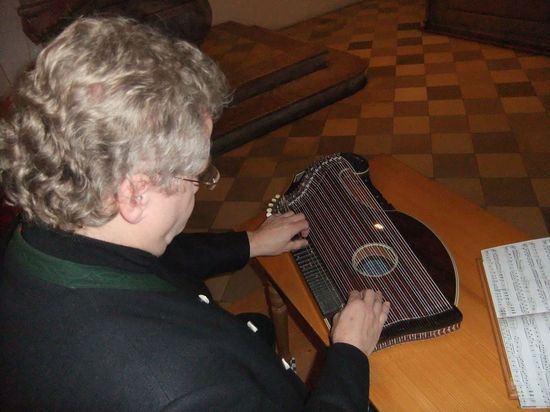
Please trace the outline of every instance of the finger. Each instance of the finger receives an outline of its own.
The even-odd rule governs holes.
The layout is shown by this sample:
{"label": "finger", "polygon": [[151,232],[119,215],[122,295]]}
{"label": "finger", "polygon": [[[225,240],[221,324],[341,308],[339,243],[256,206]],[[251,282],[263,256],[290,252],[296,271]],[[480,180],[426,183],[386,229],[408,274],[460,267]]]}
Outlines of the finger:
{"label": "finger", "polygon": [[290,212],[286,212],[283,216],[291,218],[302,219],[306,218],[305,217],[304,213],[297,213],[293,211],[288,211]]}
{"label": "finger", "polygon": [[299,213],[294,215],[284,217],[287,223],[295,225],[304,225],[304,229],[308,228],[309,224],[304,214],[303,213]]}
{"label": "finger", "polygon": [[375,296],[375,292],[371,289],[366,289],[362,292],[364,293],[363,299],[369,308],[373,307],[374,306]]}
{"label": "finger", "polygon": [[382,310],[379,317],[380,325],[381,326],[383,326],[387,320],[389,314],[390,308],[390,302],[386,301],[387,302],[384,302],[382,306]]}
{"label": "finger", "polygon": [[307,246],[309,243],[307,239],[296,239],[298,240],[289,241],[287,250],[290,251],[301,249]]}
{"label": "finger", "polygon": [[380,319],[383,311],[383,307],[384,301],[382,293],[380,291],[376,291],[374,294],[374,299],[372,308],[375,318]]}
{"label": "finger", "polygon": [[284,219],[284,215],[283,215],[279,213],[272,213],[272,214],[268,216],[270,222],[277,221],[283,219]]}
{"label": "finger", "polygon": [[349,303],[354,300],[361,299],[361,294],[360,292],[356,290],[351,290],[353,291],[350,291],[348,299],[348,303]]}
{"label": "finger", "polygon": [[343,308],[342,308],[332,316],[332,326],[330,330],[330,332],[331,338],[336,329],[342,314]]}
{"label": "finger", "polygon": [[381,292],[380,291],[376,291],[375,293],[374,300],[374,304],[381,307],[384,302],[383,296]]}
{"label": "finger", "polygon": [[286,220],[293,223],[297,222],[306,221],[308,221],[303,213],[299,213],[289,212],[292,214],[286,215],[288,214],[283,215]]}
{"label": "finger", "polygon": [[302,220],[302,221],[295,222],[293,223],[289,226],[292,234],[292,236],[294,236],[305,231],[309,231],[309,224],[306,220]]}

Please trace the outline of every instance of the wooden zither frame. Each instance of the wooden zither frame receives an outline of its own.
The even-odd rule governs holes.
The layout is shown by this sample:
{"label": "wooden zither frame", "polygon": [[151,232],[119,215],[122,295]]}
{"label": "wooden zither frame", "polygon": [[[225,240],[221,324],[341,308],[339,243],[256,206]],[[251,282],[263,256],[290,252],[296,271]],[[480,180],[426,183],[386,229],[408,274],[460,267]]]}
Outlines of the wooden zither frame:
{"label": "wooden zither frame", "polygon": [[312,293],[329,328],[333,315],[343,307],[351,290],[373,289],[381,291],[385,299],[391,302],[391,310],[376,350],[399,343],[435,337],[458,329],[463,316],[456,306],[458,298],[458,279],[454,262],[445,246],[431,230],[415,218],[395,210],[374,187],[368,178],[368,162],[358,155],[346,153],[327,156],[296,176],[289,189],[270,206],[267,213],[283,213],[291,210],[297,213],[304,213],[310,224],[309,246],[293,253],[295,261]]}

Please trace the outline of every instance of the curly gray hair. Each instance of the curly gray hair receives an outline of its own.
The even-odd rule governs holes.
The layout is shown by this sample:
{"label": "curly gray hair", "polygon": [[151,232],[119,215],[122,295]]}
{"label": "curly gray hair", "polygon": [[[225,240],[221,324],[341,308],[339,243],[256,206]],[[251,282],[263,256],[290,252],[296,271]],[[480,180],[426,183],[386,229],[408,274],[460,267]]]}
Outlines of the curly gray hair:
{"label": "curly gray hair", "polygon": [[168,38],[150,27],[122,17],[112,18],[82,18],[70,25],[39,54],[34,69],[23,76],[14,100],[12,119],[0,122],[0,180],[8,203],[20,207],[28,220],[39,220],[50,226],[71,231],[82,226],[100,226],[114,217],[117,212],[113,199],[119,184],[129,175],[139,173],[147,175],[155,185],[168,192],[175,191],[172,176],[196,176],[207,166],[210,148],[210,138],[206,124],[208,117],[216,119],[229,97],[226,79],[213,61],[187,42]]}

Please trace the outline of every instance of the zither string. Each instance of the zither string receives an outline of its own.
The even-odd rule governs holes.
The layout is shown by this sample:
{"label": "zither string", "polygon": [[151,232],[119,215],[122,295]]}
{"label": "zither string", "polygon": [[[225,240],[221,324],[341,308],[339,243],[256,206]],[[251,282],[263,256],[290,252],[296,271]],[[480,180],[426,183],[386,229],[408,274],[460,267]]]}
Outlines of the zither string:
{"label": "zither string", "polygon": [[[305,214],[310,224],[309,242],[321,258],[342,298],[345,300],[352,289],[370,288],[381,291],[386,299],[393,303],[388,323],[404,320],[421,318],[448,310],[451,306],[398,230],[365,184],[345,159],[338,157],[323,163],[312,171],[301,188],[302,192],[292,200],[288,201],[283,197],[280,207],[283,211],[288,209]],[[397,254],[397,265],[391,272],[381,276],[367,276],[358,272],[352,264],[352,258],[355,252],[363,246],[381,244],[389,246]],[[375,229],[375,224],[382,225],[382,230]]]}

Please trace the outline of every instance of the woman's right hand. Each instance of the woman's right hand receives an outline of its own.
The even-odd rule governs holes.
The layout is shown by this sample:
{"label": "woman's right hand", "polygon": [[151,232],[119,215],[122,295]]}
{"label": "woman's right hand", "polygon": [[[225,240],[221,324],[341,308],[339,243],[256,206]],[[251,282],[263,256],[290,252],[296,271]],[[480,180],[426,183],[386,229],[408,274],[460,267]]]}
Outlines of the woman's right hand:
{"label": "woman's right hand", "polygon": [[381,334],[382,328],[388,317],[390,307],[390,303],[384,300],[380,291],[376,292],[370,289],[366,289],[361,291],[351,291],[348,301],[344,308],[334,316],[332,327],[332,342],[336,343],[340,342],[350,344],[358,348],[368,356],[373,352]]}

